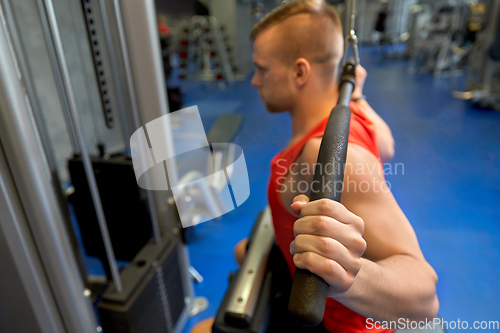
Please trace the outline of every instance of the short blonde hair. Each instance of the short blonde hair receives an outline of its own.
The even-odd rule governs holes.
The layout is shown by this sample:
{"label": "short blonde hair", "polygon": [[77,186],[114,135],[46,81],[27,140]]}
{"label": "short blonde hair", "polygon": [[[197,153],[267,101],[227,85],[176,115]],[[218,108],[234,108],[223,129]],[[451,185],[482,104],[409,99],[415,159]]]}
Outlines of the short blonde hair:
{"label": "short blonde hair", "polygon": [[342,33],[342,26],[341,21],[335,9],[324,2],[324,0],[291,0],[285,2],[267,14],[258,22],[253,27],[250,37],[253,41],[262,32],[272,26],[284,21],[288,18],[300,14],[311,14],[330,18],[335,27],[339,29],[340,33]]}

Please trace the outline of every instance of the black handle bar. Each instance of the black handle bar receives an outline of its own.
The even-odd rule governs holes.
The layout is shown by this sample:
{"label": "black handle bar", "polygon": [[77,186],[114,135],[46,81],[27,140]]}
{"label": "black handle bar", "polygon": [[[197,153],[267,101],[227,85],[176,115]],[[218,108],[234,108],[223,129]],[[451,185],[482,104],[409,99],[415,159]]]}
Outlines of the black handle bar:
{"label": "black handle bar", "polygon": [[[343,183],[349,133],[351,112],[349,106],[355,83],[355,62],[348,62],[344,67],[339,88],[339,97],[337,105],[332,111],[323,136],[316,167],[310,201],[326,198],[340,202]],[[307,270],[296,268],[289,303],[289,311],[301,326],[316,326],[322,321],[325,307],[328,287],[327,283],[321,278]]]}

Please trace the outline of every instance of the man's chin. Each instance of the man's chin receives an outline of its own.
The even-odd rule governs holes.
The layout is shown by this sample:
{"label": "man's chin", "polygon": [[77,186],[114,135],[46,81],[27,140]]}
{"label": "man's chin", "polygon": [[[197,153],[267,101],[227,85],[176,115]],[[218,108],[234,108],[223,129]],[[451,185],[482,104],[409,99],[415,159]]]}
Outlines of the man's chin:
{"label": "man's chin", "polygon": [[284,109],[268,103],[264,103],[265,105],[266,110],[271,113],[278,113],[286,111]]}

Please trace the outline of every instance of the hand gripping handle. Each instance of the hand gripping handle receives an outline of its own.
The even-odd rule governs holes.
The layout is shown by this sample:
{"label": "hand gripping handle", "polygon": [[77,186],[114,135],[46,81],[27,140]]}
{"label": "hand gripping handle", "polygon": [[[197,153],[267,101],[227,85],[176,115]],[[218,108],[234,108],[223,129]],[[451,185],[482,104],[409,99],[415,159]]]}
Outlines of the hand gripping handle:
{"label": "hand gripping handle", "polygon": [[[351,115],[349,105],[355,82],[355,63],[349,62],[345,66],[341,79],[338,104],[332,111],[323,136],[315,171],[310,201],[326,198],[340,202],[343,182]],[[328,288],[328,284],[321,278],[307,270],[296,268],[289,303],[289,311],[301,326],[317,326],[322,320],[324,312]]]}

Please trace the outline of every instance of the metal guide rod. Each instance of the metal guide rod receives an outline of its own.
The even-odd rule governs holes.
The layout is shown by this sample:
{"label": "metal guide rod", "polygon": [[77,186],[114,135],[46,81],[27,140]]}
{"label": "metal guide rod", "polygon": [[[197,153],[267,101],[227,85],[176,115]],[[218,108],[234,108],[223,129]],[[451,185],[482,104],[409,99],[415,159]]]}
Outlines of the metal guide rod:
{"label": "metal guide rod", "polygon": [[40,143],[41,149],[45,154],[42,154],[42,158],[46,161],[48,172],[50,177],[53,177],[53,172],[57,167],[52,147],[50,141],[45,120],[41,115],[40,108],[40,103],[36,94],[31,73],[27,64],[27,60],[25,56],[26,52],[22,44],[22,41],[20,37],[18,25],[21,23],[16,21],[10,3],[4,0],[3,3],[5,14],[6,24],[5,28],[8,29],[7,33],[11,36],[10,41],[17,60],[17,64],[20,74],[21,83],[26,87],[26,104],[29,105],[28,110],[31,110],[30,115],[34,120],[37,125],[34,129],[35,129],[36,136]]}
{"label": "metal guide rod", "polygon": [[105,248],[107,258],[109,263],[114,285],[117,292],[121,292],[123,289],[108,231],[105,218],[90,159],[86,140],[71,82],[69,72],[65,58],[64,52],[53,5],[52,0],[43,0],[47,11],[47,15],[53,38],[57,54],[66,92],[68,97],[70,109],[70,120],[73,122],[76,136],[81,151],[81,155],[89,187],[96,212],[97,217]]}
{"label": "metal guide rod", "polygon": [[[132,116],[133,114],[134,126],[137,128],[141,127],[141,123],[138,110],[137,103],[130,64],[125,36],[124,33],[123,25],[119,0],[114,0],[114,7],[115,15],[123,60],[127,81],[127,85],[131,106]],[[161,237],[158,219],[156,212],[153,194],[150,190],[146,190],[148,207],[149,207],[154,239],[157,244],[161,244]],[[146,184],[150,183],[149,175],[147,173],[144,175]]]}
{"label": "metal guide rod", "polygon": [[118,72],[113,44],[106,7],[105,1],[99,0],[100,6],[107,47],[110,60],[111,70],[114,85],[115,85],[114,89],[118,106],[118,109],[121,121],[122,133],[127,151],[130,151],[130,134],[126,116],[124,103],[122,93],[120,80],[118,74]]}
{"label": "metal guide rod", "polygon": [[60,69],[58,65],[57,59],[57,55],[55,54],[53,48],[49,46],[54,44],[53,40],[47,20],[45,14],[43,2],[45,0],[37,0],[37,5],[40,15],[41,22],[42,28],[46,41],[48,45],[47,49],[54,74],[54,77],[59,97],[61,102],[61,106],[64,118],[67,125],[68,134],[72,148],[75,153],[79,153],[79,150],[76,138],[75,130],[69,119],[69,102],[60,81],[61,75]]}
{"label": "metal guide rod", "polygon": [[354,57],[355,61],[355,65],[359,65],[358,41],[355,31],[356,4],[356,0],[348,1],[348,7],[346,11],[346,18],[348,23],[347,26],[349,30],[345,38],[344,49],[344,55],[341,64],[343,68],[347,61],[347,57],[348,53],[349,45],[352,44]]}
{"label": "metal guide rod", "polygon": [[[79,63],[81,68],[82,74],[84,81],[84,88],[87,98],[89,102],[89,112],[91,116],[95,135],[96,135],[97,143],[102,143],[102,136],[101,136],[97,120],[96,111],[98,112],[98,108],[95,107],[94,99],[90,97],[90,93],[88,87],[90,87],[88,74],[87,67],[82,59],[82,55],[84,55],[83,48],[80,44],[86,40],[79,38],[77,39],[76,44],[79,56]],[[78,19],[84,14],[76,8],[78,4],[71,2],[69,5],[70,13],[73,25],[73,28],[76,36],[78,28],[82,28],[86,33],[85,27],[79,25],[77,26],[78,23],[83,23]]]}
{"label": "metal guide rod", "polygon": [[349,15],[348,20],[349,18],[349,28],[350,32],[355,30],[355,23],[356,5],[356,0],[353,0],[349,1],[350,6],[350,10],[347,14]]}
{"label": "metal guide rod", "polygon": [[366,0],[358,0],[356,11],[356,15],[357,17],[361,17],[364,19],[358,20],[358,35],[359,33],[362,39],[366,34],[365,29],[366,5]]}
{"label": "metal guide rod", "polygon": [[119,36],[120,43],[127,80],[127,86],[131,103],[132,114],[134,120],[134,124],[137,128],[141,126],[137,105],[137,104],[130,65],[125,37],[124,32],[122,20],[119,0],[114,0],[114,8],[116,21],[117,25],[117,29]]}

